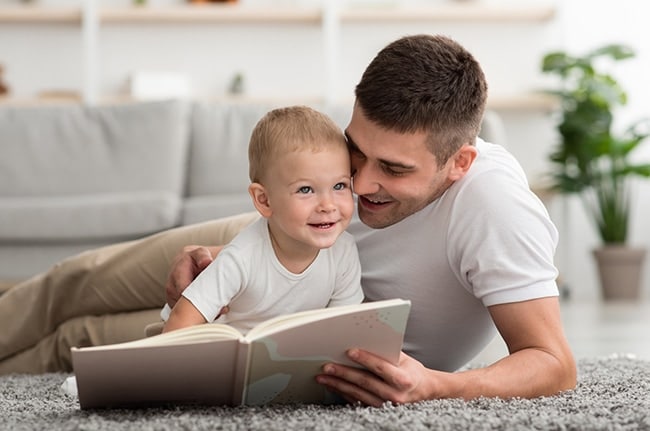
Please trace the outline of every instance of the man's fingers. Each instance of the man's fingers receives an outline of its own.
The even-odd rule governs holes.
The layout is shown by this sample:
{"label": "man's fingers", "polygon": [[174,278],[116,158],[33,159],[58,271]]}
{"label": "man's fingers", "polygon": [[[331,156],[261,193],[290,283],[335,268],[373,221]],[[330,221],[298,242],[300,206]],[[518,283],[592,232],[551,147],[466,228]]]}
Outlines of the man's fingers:
{"label": "man's fingers", "polygon": [[212,256],[208,248],[199,246],[192,245],[190,246],[185,246],[181,252],[175,258],[172,264],[165,288],[166,300],[169,305],[173,307],[181,295],[183,291],[194,279],[202,270],[210,264],[212,260]]}
{"label": "man's fingers", "polygon": [[400,368],[413,363],[408,356],[401,352],[399,365],[395,365],[367,351],[352,348],[348,353],[349,357],[364,368],[351,367],[340,364],[326,364],[323,369],[323,374],[316,380],[348,400],[352,399],[368,405],[381,406],[385,401],[401,404],[411,400],[411,392],[414,387],[411,376]]}
{"label": "man's fingers", "polygon": [[[376,380],[390,384],[394,384],[394,376],[396,372],[399,372],[399,367],[387,362],[386,360],[366,351],[357,349],[350,349],[348,356],[354,361],[369,371],[376,379]],[[400,351],[400,358],[403,353]]]}
{"label": "man's fingers", "polygon": [[327,364],[324,368],[324,373],[323,378],[318,380],[344,397],[349,401],[351,399],[367,405],[376,406],[381,406],[389,397],[390,387],[379,377],[369,370],[337,364]]}
{"label": "man's fingers", "polygon": [[212,262],[213,258],[208,248],[200,247],[192,250],[189,254],[192,259],[197,271],[194,275],[194,278]]}
{"label": "man's fingers", "polygon": [[[377,378],[366,371],[351,368],[338,365],[335,369],[328,369],[331,373],[317,376],[317,382],[326,386],[329,390],[338,394],[351,404],[358,403],[376,407],[380,407],[384,402],[384,400],[371,392],[364,389],[366,387],[363,382],[367,385],[368,380]],[[366,377],[360,377],[364,373],[369,375]],[[356,382],[361,382],[361,386]]]}
{"label": "man's fingers", "polygon": [[223,315],[227,314],[229,311],[229,306],[225,305],[227,306],[222,307],[217,317],[217,318],[222,316]]}

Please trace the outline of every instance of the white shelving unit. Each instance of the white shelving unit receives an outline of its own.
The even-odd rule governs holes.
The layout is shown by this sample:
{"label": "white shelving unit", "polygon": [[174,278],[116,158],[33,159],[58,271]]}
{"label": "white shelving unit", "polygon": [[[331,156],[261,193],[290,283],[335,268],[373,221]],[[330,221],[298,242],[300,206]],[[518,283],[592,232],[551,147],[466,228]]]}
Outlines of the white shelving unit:
{"label": "white shelving unit", "polygon": [[[555,17],[555,6],[542,4],[536,5],[515,3],[508,5],[484,3],[480,1],[439,3],[429,5],[343,6],[337,1],[323,1],[321,6],[247,6],[243,4],[151,6],[101,7],[97,0],[85,0],[82,7],[60,7],[32,5],[14,6],[0,6],[0,30],[4,24],[15,27],[20,25],[39,26],[73,26],[79,28],[83,83],[80,89],[82,101],[91,104],[116,97],[109,94],[100,94],[99,86],[102,58],[100,39],[106,30],[116,26],[150,26],[152,32],[164,30],[164,26],[220,25],[237,26],[265,25],[282,26],[298,25],[312,27],[321,33],[322,43],[320,56],[323,64],[324,76],[320,92],[322,99],[327,102],[338,93],[341,67],[340,50],[345,25],[407,25],[411,23],[475,25],[542,25]],[[554,105],[553,100],[536,94],[521,94],[502,96],[497,94],[490,98],[489,105],[501,110],[550,110]],[[6,99],[3,103],[25,103],[25,100]]]}
{"label": "white shelving unit", "polygon": [[[94,9],[102,22],[137,22],[141,23],[170,22],[184,22],[189,23],[210,22],[214,23],[225,22],[238,23],[249,22],[273,22],[284,23],[299,22],[320,25],[325,11],[321,7],[292,6],[283,5],[268,7],[231,4],[160,6],[138,6],[114,8],[99,8],[94,0],[86,0],[83,6]],[[436,21],[448,21],[512,22],[545,22],[555,17],[555,7],[551,5],[524,5],[517,3],[506,5],[485,4],[478,1],[464,3],[434,4],[429,6],[417,5],[396,5],[366,7],[356,6],[338,7],[336,2],[325,2],[324,7],[336,7],[341,21],[419,21],[423,20]],[[0,6],[0,23],[56,23],[81,24],[83,17],[82,7],[63,7],[34,5]]]}
{"label": "white shelving unit", "polygon": [[21,24],[33,23],[42,24],[46,23],[51,24],[73,24],[77,25],[81,24],[82,18],[82,13],[81,8],[75,7],[43,7],[33,5],[29,6],[0,6],[0,24]]}

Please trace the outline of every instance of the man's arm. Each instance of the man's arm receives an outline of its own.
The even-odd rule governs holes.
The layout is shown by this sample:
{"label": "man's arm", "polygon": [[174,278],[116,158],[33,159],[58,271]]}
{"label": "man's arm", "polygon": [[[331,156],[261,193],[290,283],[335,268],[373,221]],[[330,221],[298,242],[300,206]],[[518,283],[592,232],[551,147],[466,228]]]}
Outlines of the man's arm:
{"label": "man's arm", "polygon": [[184,246],[181,252],[174,259],[172,263],[165,287],[167,305],[173,308],[187,286],[212,262],[223,246],[215,246],[211,247],[192,245]]}
{"label": "man's arm", "polygon": [[399,364],[395,366],[367,352],[353,349],[349,352],[349,357],[370,371],[360,370],[338,364],[328,364],[324,366],[324,374],[317,377],[318,381],[341,395],[350,402],[358,401],[368,405],[379,406],[386,401],[401,403],[440,398],[456,398],[473,399],[481,396],[506,398],[517,397],[533,397],[553,394],[574,388],[576,384],[576,372],[575,363],[562,328],[558,299],[551,297],[515,303],[496,305],[488,309],[510,352],[508,356],[487,367],[454,373],[448,373],[427,369],[418,361],[402,353]]}

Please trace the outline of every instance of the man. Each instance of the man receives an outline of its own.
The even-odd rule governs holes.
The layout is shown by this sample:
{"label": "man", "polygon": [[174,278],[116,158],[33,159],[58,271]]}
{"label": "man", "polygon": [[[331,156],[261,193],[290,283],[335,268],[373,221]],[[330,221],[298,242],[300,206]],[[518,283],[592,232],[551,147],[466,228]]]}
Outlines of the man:
{"label": "man", "polygon": [[[475,398],[479,396],[528,397],[553,394],[576,386],[576,366],[562,330],[553,258],[558,235],[540,201],[530,192],[524,173],[516,161],[503,148],[477,140],[488,88],[478,62],[462,47],[446,37],[421,35],[402,38],[385,47],[368,66],[357,88],[353,114],[346,132],[350,148],[359,219],[348,228],[357,241],[362,267],[362,286],[368,301],[398,296],[413,301],[400,363],[395,365],[353,348],[349,356],[367,370],[327,363],[317,380],[350,401],[377,406],[386,401],[401,403],[443,397]],[[174,261],[166,286],[167,302],[172,306],[184,288],[209,263],[220,248],[199,246],[197,231],[226,239],[229,226],[251,222],[237,218],[160,235],[132,247],[116,245],[123,259],[147,264],[155,253],[154,246],[169,248],[169,242],[191,244]],[[134,290],[118,307],[104,297],[111,294],[78,288],[74,291],[92,304],[99,314],[137,309],[151,289]],[[511,354],[489,367],[461,372],[455,371],[474,357],[492,338],[497,327]],[[136,286],[135,281],[160,276],[150,268],[138,271],[123,263],[121,278],[126,286]],[[94,263],[92,271],[79,271],[97,287],[97,272],[111,271],[106,265]],[[84,315],[65,307],[71,317]],[[91,342],[104,341],[98,335]]]}
{"label": "man", "polygon": [[[524,173],[514,159],[501,148],[476,140],[488,90],[480,66],[461,46],[444,37],[416,36],[400,39],[383,49],[368,67],[356,89],[356,100],[351,121],[346,130],[352,158],[354,191],[358,196],[359,221],[348,229],[356,238],[362,262],[362,285],[368,301],[396,297],[412,299],[413,305],[406,336],[405,351],[397,367],[363,351],[351,350],[350,357],[373,373],[335,364],[326,365],[318,380],[349,400],[377,406],[387,400],[400,403],[440,397],[517,396],[528,397],[551,394],[575,387],[575,363],[562,331],[555,280],[557,272],[551,261],[558,235],[542,205],[529,190]],[[207,249],[197,248],[179,257],[168,283],[168,301],[173,303],[182,289],[210,257]],[[492,321],[504,339],[511,354],[488,368],[452,373],[479,352],[492,335]]]}

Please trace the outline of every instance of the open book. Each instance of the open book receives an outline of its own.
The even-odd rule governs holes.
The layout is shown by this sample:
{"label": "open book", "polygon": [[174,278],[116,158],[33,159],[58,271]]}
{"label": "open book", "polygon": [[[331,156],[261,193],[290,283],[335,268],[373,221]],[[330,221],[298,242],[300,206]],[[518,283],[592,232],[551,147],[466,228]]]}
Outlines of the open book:
{"label": "open book", "polygon": [[396,364],[398,360],[410,307],[410,301],[395,299],[307,311],[277,317],[261,323],[244,336],[230,326],[219,324],[198,325],[127,343],[72,349],[72,357],[80,408],[88,408],[190,403],[214,405],[260,405],[270,403],[332,403],[337,399],[315,380],[325,362],[333,362],[354,365],[346,356],[346,350],[356,347],[372,352]]}

